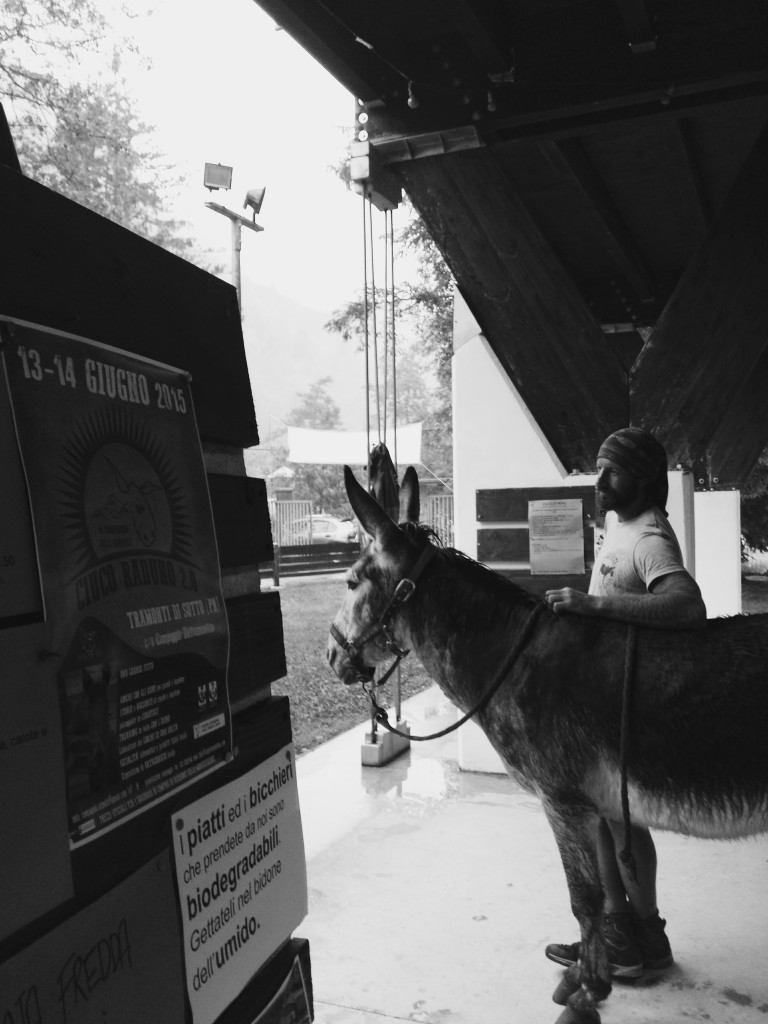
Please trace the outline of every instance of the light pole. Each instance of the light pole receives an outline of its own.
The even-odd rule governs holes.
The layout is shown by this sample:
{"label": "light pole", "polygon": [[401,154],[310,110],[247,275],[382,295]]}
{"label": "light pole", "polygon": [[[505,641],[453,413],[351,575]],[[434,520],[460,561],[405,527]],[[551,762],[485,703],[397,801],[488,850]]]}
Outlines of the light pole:
{"label": "light pole", "polygon": [[212,202],[205,202],[206,207],[229,218],[231,225],[231,270],[232,282],[236,289],[239,309],[241,306],[241,287],[240,264],[241,238],[241,227],[244,226],[257,232],[263,231],[264,228],[240,214],[230,210],[222,205]]}
{"label": "light pole", "polygon": [[[229,218],[231,227],[231,271],[232,283],[236,289],[238,308],[242,310],[241,293],[240,256],[241,248],[241,228],[244,226],[257,232],[265,230],[255,220],[263,202],[265,191],[264,187],[248,190],[243,205],[244,209],[250,207],[253,212],[252,220],[217,203],[205,202],[206,207]],[[205,163],[204,184],[210,191],[221,189],[227,190],[231,189],[232,167],[219,164],[211,164]]]}

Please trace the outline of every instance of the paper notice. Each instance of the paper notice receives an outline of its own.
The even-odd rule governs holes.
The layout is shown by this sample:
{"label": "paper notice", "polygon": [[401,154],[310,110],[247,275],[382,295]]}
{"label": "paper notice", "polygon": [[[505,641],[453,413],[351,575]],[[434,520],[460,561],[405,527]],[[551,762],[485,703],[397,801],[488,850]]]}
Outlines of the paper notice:
{"label": "paper notice", "polygon": [[529,533],[531,574],[581,574],[585,573],[582,500],[578,498],[529,500]]}

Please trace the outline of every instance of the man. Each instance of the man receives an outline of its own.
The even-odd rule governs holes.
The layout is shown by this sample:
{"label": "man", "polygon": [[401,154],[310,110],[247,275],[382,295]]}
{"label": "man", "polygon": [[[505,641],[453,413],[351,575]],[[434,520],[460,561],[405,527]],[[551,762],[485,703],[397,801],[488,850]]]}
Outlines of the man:
{"label": "man", "polygon": [[[598,452],[596,489],[598,509],[606,513],[605,539],[597,556],[587,594],[569,588],[547,591],[545,600],[555,613],[604,617],[648,628],[696,628],[705,622],[706,611],[698,586],[685,569],[678,541],[665,515],[668,489],[666,450],[651,434],[629,426],[609,435]],[[637,874],[633,877],[617,854],[624,842],[623,822],[601,819],[597,837],[598,862],[605,895],[605,904],[602,928],[612,974],[621,977],[639,977],[644,970],[670,967],[673,958],[663,919],[659,916],[656,899],[656,850],[649,830],[632,826],[630,838]],[[551,944],[546,947],[546,957],[568,967],[578,959],[579,943]]]}

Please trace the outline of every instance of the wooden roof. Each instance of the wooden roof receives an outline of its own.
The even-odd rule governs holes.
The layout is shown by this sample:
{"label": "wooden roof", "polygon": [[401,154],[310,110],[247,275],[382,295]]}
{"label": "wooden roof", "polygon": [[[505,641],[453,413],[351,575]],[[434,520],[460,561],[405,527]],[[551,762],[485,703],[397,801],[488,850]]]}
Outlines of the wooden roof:
{"label": "wooden roof", "polygon": [[762,396],[768,392],[768,237],[768,6],[760,0],[371,0],[259,0],[259,4],[357,97],[356,132],[373,165],[365,185],[376,198],[405,189],[430,229],[477,321],[554,448],[569,469],[590,469],[601,437],[629,421],[654,428],[667,445],[671,462],[692,465],[708,486],[738,486],[768,440],[768,416]]}

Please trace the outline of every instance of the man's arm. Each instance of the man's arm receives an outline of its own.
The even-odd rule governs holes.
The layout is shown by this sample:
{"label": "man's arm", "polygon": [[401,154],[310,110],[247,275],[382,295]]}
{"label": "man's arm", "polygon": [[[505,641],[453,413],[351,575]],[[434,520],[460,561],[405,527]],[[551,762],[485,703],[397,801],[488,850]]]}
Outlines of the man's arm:
{"label": "man's arm", "polygon": [[680,571],[665,575],[655,580],[646,594],[601,596],[589,595],[571,588],[547,591],[545,597],[546,602],[555,614],[568,613],[591,617],[601,617],[645,627],[669,629],[700,627],[706,620],[706,610],[698,585],[686,571]]}

